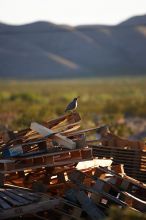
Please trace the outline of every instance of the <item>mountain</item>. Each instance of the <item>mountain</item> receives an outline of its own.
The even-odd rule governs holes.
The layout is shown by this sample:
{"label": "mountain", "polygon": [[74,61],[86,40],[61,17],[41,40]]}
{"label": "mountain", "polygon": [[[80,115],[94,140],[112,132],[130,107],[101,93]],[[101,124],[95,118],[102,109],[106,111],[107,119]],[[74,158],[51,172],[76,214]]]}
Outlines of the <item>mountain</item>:
{"label": "mountain", "polygon": [[127,20],[121,23],[120,25],[126,25],[126,26],[130,25],[128,26],[133,25],[146,25],[146,15],[142,16],[135,16],[131,18],[130,18]]}
{"label": "mountain", "polygon": [[13,26],[0,23],[0,78],[20,78],[24,79],[30,78],[35,79],[44,78],[68,78],[85,77],[98,76],[141,75],[146,75],[146,63],[145,59],[146,55],[146,15],[142,16],[137,16],[129,19],[115,26],[97,25],[86,25],[73,27],[65,25],[58,25],[47,22],[39,22],[18,26]]}

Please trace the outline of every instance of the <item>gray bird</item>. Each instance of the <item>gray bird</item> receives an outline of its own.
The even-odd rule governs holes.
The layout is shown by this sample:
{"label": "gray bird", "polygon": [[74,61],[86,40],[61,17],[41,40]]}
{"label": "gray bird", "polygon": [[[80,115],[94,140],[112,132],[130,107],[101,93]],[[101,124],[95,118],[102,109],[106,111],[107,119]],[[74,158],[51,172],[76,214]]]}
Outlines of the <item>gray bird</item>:
{"label": "gray bird", "polygon": [[65,110],[65,112],[70,111],[74,111],[77,107],[77,100],[79,97],[79,96],[75,98],[71,101],[73,102],[70,102],[67,106]]}

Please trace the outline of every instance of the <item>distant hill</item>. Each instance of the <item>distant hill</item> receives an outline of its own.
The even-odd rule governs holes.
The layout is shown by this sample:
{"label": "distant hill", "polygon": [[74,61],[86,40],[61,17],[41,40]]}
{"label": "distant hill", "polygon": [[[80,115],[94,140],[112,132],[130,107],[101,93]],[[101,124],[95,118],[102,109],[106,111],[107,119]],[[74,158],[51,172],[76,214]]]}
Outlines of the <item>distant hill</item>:
{"label": "distant hill", "polygon": [[0,23],[0,78],[31,78],[35,79],[40,78],[66,78],[98,76],[140,75],[146,75],[146,15],[131,18],[116,26],[94,25],[88,25],[72,27],[71,26],[59,25],[47,22],[39,22],[18,26],[11,26]]}
{"label": "distant hill", "polygon": [[131,18],[130,18],[127,20],[121,23],[120,25],[124,25],[128,26],[129,25],[146,25],[146,15],[142,16],[135,16]]}

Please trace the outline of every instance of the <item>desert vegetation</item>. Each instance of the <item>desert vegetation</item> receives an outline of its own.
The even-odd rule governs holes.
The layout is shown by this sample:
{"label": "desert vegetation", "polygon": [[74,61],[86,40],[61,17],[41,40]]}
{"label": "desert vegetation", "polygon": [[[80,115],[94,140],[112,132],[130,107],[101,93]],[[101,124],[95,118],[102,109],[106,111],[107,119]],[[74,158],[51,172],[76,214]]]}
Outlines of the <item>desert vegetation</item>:
{"label": "desert vegetation", "polygon": [[75,97],[79,95],[80,96],[78,110],[81,115],[83,122],[83,127],[91,126],[90,127],[103,123],[110,124],[112,128],[117,130],[118,134],[124,135],[133,132],[122,123],[120,123],[125,117],[130,116],[146,117],[146,77],[138,77],[136,78],[104,78],[77,80],[67,80],[33,81],[24,81],[6,80],[8,81],[0,80],[0,124],[8,127],[8,128],[17,130],[29,126],[31,121],[37,121],[41,122],[45,120],[48,120],[64,113],[64,110],[67,104]]}

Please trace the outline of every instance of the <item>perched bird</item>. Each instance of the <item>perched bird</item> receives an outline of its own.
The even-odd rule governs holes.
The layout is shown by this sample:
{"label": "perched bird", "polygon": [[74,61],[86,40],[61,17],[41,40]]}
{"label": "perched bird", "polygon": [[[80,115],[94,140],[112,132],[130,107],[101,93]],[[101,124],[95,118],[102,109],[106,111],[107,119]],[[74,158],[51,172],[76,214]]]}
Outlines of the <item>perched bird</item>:
{"label": "perched bird", "polygon": [[70,111],[74,111],[77,107],[77,99],[80,97],[78,96],[79,97],[74,98],[67,106],[65,110],[65,112]]}

